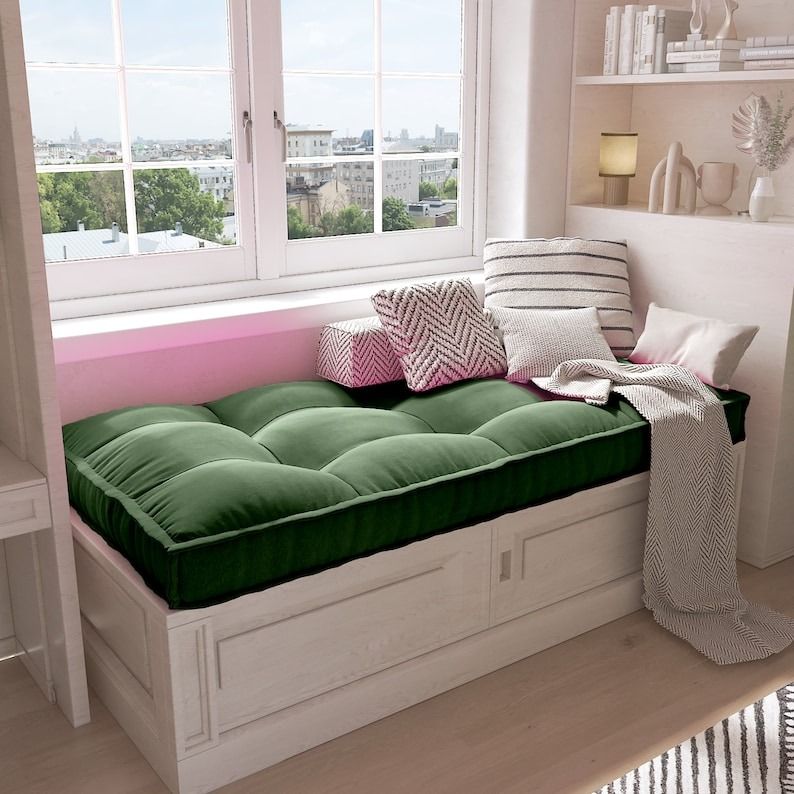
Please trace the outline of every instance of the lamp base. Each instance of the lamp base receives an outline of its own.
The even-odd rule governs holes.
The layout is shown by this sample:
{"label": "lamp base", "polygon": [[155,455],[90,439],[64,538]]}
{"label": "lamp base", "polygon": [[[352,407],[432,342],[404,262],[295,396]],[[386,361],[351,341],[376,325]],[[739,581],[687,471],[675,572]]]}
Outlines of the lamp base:
{"label": "lamp base", "polygon": [[629,176],[609,176],[604,178],[604,184],[603,203],[608,206],[624,206],[628,204],[629,186]]}

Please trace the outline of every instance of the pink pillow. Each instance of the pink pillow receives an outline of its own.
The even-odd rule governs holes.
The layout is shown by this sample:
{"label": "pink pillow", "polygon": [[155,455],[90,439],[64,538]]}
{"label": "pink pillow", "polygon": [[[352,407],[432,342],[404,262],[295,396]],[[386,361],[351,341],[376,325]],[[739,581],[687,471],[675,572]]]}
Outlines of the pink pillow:
{"label": "pink pillow", "polygon": [[729,389],[731,379],[743,355],[757,334],[759,327],[734,324],[663,308],[651,303],[649,307],[644,330],[629,360],[635,364],[673,363],[690,369],[706,384],[723,389]]}
{"label": "pink pillow", "polygon": [[461,380],[503,375],[507,368],[505,353],[493,328],[486,318],[469,279],[461,279],[432,283],[413,284],[398,290],[383,290],[372,296],[372,302],[402,367],[408,386],[414,391],[424,391]]}

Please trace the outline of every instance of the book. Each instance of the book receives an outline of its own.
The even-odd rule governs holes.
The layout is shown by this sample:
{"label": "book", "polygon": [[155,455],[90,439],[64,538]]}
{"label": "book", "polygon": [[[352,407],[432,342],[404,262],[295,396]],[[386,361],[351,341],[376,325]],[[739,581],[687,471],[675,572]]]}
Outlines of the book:
{"label": "book", "polygon": [[724,62],[736,62],[741,59],[737,55],[737,51],[729,50],[713,50],[709,51],[674,52],[667,54],[666,59],[668,64],[681,63]]}
{"label": "book", "polygon": [[716,62],[694,63],[676,63],[667,65],[669,73],[700,73],[730,71],[740,71],[744,69],[745,63],[736,61],[738,62]]}
{"label": "book", "polygon": [[616,75],[618,72],[619,48],[620,38],[620,27],[622,10],[622,6],[612,6],[606,17],[605,42],[603,75]]}
{"label": "book", "polygon": [[654,73],[664,73],[667,68],[665,54],[670,43],[684,37],[689,32],[691,15],[689,11],[678,9],[663,9],[659,10],[657,22],[656,45],[654,57]]}
{"label": "book", "polygon": [[647,12],[641,8],[636,11],[635,22],[635,27],[632,58],[632,74],[638,74],[640,65],[640,54],[642,47],[642,37],[644,21],[644,17],[647,16]]}
{"label": "book", "polygon": [[739,50],[746,46],[746,41],[742,40],[727,40],[701,39],[703,40],[692,41],[684,40],[670,41],[667,46],[667,52],[711,51],[714,50]]}
{"label": "book", "polygon": [[660,5],[648,5],[647,10],[642,13],[641,36],[637,69],[637,74],[650,74],[654,73],[654,64],[656,45],[656,38]]}
{"label": "book", "polygon": [[621,75],[632,75],[634,44],[634,35],[637,11],[642,9],[642,5],[630,4],[624,7],[621,16],[621,20],[619,54],[619,69],[618,73]]}
{"label": "book", "polygon": [[745,70],[760,70],[783,69],[794,69],[794,58],[787,59],[773,59],[761,60],[745,61],[744,66]]}
{"label": "book", "polygon": [[757,47],[794,45],[794,34],[785,35],[763,36],[750,37],[747,39],[746,46],[752,48]]}
{"label": "book", "polygon": [[773,58],[789,58],[794,57],[794,45],[781,46],[749,47],[741,49],[739,54],[742,60],[763,60]]}

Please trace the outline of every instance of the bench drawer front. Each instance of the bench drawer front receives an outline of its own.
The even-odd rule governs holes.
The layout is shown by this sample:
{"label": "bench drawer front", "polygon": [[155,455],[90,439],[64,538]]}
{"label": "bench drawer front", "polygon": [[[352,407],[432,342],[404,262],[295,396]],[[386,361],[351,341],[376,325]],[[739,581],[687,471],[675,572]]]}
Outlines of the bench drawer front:
{"label": "bench drawer front", "polygon": [[549,511],[545,519],[541,510],[529,513],[533,520],[530,524],[521,522],[528,513],[518,513],[496,521],[496,551],[494,563],[492,621],[498,623],[523,615],[641,570],[647,517],[647,477],[616,485],[613,504],[604,510],[587,503],[590,495],[586,492],[542,506]]}
{"label": "bench drawer front", "polygon": [[491,533],[486,526],[458,530],[426,541],[358,560],[312,577],[312,589],[308,592],[306,579],[271,589],[273,607],[269,614],[253,616],[249,624],[238,617],[231,626],[227,617],[215,625],[219,725],[223,732],[431,650],[488,627],[489,612]]}

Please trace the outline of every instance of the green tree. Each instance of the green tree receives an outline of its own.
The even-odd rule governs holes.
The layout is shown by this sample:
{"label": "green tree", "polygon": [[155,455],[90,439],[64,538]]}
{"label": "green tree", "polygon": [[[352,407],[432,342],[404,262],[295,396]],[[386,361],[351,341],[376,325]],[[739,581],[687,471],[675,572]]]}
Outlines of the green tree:
{"label": "green tree", "polygon": [[456,199],[458,190],[457,181],[454,177],[450,177],[445,182],[441,190],[441,197],[448,199]]}
{"label": "green tree", "polygon": [[214,198],[211,194],[201,192],[199,178],[187,169],[154,169],[135,173],[135,200],[139,231],[147,232],[175,228],[176,222],[181,222],[184,232],[206,240],[221,242],[223,238],[223,219],[225,210],[223,202]]}
{"label": "green tree", "polygon": [[318,230],[305,221],[297,207],[288,207],[287,213],[288,227],[288,239],[304,239],[317,236]]}
{"label": "green tree", "polygon": [[83,221],[87,228],[109,228],[112,222],[118,222],[123,230],[126,225],[122,177],[120,173],[82,172],[78,173],[50,173],[38,175],[38,181],[42,226],[45,233],[76,230],[79,221]]}
{"label": "green tree", "polygon": [[427,181],[422,181],[419,185],[419,199],[421,200],[438,196],[438,189],[436,185]]}
{"label": "green tree", "polygon": [[383,231],[392,231],[407,230],[416,228],[416,224],[409,214],[405,203],[400,198],[394,197],[386,197],[383,201]]}
{"label": "green tree", "polygon": [[369,233],[373,232],[373,220],[372,215],[363,211],[360,206],[353,204],[335,212],[331,211],[324,212],[320,218],[318,226],[322,236],[337,236]]}

